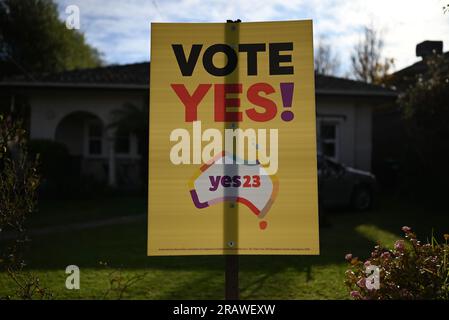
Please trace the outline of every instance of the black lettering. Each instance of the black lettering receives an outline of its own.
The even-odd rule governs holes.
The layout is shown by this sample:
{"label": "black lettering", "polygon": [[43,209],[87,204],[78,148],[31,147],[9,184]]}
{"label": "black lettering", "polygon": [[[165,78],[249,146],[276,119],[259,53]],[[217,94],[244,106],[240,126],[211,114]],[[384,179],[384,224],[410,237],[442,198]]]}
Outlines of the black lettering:
{"label": "black lettering", "polygon": [[293,74],[293,66],[281,66],[280,63],[285,62],[291,62],[292,58],[291,54],[280,55],[280,51],[289,51],[293,50],[293,42],[289,42],[285,43],[269,43],[269,55],[270,75],[278,75]]}
{"label": "black lettering", "polygon": [[[209,74],[216,76],[225,76],[233,72],[237,65],[237,60],[238,60],[236,52],[229,46],[225,44],[214,44],[208,48],[205,52],[203,56],[203,63],[204,67]],[[213,56],[219,52],[224,53],[227,57],[227,62],[225,66],[221,68],[217,68],[213,63]]]}
{"label": "black lettering", "polygon": [[172,47],[178,63],[181,72],[183,76],[191,76],[193,72],[199,57],[202,48],[202,44],[193,44],[188,59],[186,58],[184,50],[183,45],[179,44],[173,44]]}
{"label": "black lettering", "polygon": [[247,74],[250,75],[257,75],[258,68],[257,67],[257,53],[266,51],[266,45],[263,43],[258,43],[256,44],[240,44],[239,47],[239,51],[242,52],[247,52]]}

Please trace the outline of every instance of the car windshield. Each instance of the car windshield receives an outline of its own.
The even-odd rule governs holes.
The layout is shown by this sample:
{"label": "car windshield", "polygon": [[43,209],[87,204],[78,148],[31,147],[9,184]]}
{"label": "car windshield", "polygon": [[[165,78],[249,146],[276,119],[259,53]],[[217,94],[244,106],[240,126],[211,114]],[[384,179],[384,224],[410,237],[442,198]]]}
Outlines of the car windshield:
{"label": "car windshield", "polygon": [[339,164],[330,160],[326,159],[326,166],[330,168],[332,170],[336,172],[340,171],[341,169],[342,171],[342,166]]}

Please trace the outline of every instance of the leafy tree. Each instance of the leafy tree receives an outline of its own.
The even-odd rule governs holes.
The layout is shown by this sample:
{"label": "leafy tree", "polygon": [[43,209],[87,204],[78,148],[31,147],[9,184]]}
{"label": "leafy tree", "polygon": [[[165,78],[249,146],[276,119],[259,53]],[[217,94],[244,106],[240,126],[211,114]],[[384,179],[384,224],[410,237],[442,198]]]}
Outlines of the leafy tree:
{"label": "leafy tree", "polygon": [[408,185],[413,186],[421,192],[429,193],[435,201],[442,200],[437,197],[441,195],[446,199],[449,188],[449,125],[449,65],[447,56],[435,54],[425,60],[427,67],[425,72],[416,76],[415,82],[411,85],[399,99],[399,103],[405,122],[408,137],[404,163],[406,167],[405,177],[409,177]]}
{"label": "leafy tree", "polygon": [[354,47],[354,51],[351,56],[352,75],[358,80],[369,83],[378,84],[382,84],[386,76],[394,64],[394,58],[386,58],[382,59],[382,52],[384,43],[379,33],[373,27],[364,27],[364,38]]}
{"label": "leafy tree", "polygon": [[26,74],[50,72],[56,72],[78,68],[93,67],[101,63],[99,52],[85,42],[84,35],[75,30],[66,29],[65,22],[59,21],[57,7],[53,0],[0,0],[0,78],[16,74]]}
{"label": "leafy tree", "polygon": [[[111,128],[116,128],[118,136],[122,135],[133,134],[137,137],[139,154],[141,155],[141,168],[144,185],[146,184],[148,165],[148,146],[149,126],[148,122],[149,118],[149,103],[147,102],[143,108],[130,103],[126,103],[119,109],[112,111],[112,114],[115,120],[110,125]],[[148,96],[146,100],[148,102]]]}
{"label": "leafy tree", "polygon": [[317,49],[316,49],[314,61],[315,65],[315,69],[318,74],[327,75],[336,75],[339,69],[340,63],[338,56],[333,54],[330,44],[327,43],[324,38],[320,38]]}

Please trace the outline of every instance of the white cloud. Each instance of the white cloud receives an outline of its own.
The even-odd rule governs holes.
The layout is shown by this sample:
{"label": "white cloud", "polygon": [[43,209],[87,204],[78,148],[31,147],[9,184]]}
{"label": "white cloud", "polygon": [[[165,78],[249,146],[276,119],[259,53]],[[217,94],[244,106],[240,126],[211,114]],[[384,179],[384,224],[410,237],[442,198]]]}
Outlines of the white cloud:
{"label": "white cloud", "polygon": [[343,62],[343,71],[348,68],[350,52],[359,38],[363,26],[371,24],[383,32],[385,41],[385,55],[396,59],[396,68],[402,68],[417,60],[414,54],[416,44],[424,40],[442,40],[449,44],[449,14],[443,14],[443,0],[323,0],[317,1],[295,0],[248,1],[228,0],[203,1],[199,0],[150,0],[132,0],[128,1],[112,0],[58,0],[62,19],[65,7],[71,4],[79,5],[81,13],[81,29],[86,35],[88,42],[102,51],[108,63],[126,63],[149,60],[149,22],[223,22],[227,20],[240,18],[244,21],[290,20],[310,18],[314,20],[315,41],[321,35],[325,35]]}

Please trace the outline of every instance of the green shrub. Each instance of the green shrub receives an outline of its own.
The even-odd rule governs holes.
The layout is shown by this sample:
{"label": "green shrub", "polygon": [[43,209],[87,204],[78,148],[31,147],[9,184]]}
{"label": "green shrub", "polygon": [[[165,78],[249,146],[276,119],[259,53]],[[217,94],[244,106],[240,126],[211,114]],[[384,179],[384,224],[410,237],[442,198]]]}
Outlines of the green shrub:
{"label": "green shrub", "polygon": [[23,231],[23,223],[28,215],[34,211],[36,203],[36,189],[38,188],[40,177],[37,171],[37,158],[30,156],[27,147],[26,132],[22,128],[22,121],[13,121],[10,117],[6,118],[0,114],[0,232],[12,230],[19,233]]}
{"label": "green shrub", "polygon": [[[422,244],[408,226],[404,226],[405,240],[397,240],[392,251],[378,245],[374,249],[369,259],[364,262],[348,253],[345,258],[350,263],[350,267],[346,272],[346,284],[350,291],[350,295],[357,300],[404,299],[449,299],[449,234],[444,235],[444,243],[438,243],[433,236],[429,243]],[[379,267],[379,289],[374,288],[366,283],[373,278],[367,279],[366,268],[371,265]]]}
{"label": "green shrub", "polygon": [[43,139],[37,139],[29,141],[29,151],[31,155],[39,155],[40,159],[40,171],[42,178],[42,182],[41,191],[45,194],[51,194],[58,193],[64,190],[68,180],[72,174],[71,173],[68,165],[70,162],[70,156],[67,147],[63,144],[55,141]]}
{"label": "green shrub", "polygon": [[29,142],[29,150],[30,154],[40,154],[40,159],[42,160],[41,171],[45,173],[48,178],[56,178],[59,174],[64,172],[64,163],[69,157],[69,153],[67,148],[64,144],[52,140],[42,139],[34,139]]}
{"label": "green shrub", "polygon": [[43,139],[36,139],[29,142],[30,155],[39,155],[40,163],[39,170],[42,177],[40,189],[40,196],[46,198],[90,198],[110,194],[115,190],[109,190],[104,181],[100,181],[92,176],[81,174],[81,157],[71,155],[64,144],[56,141]]}
{"label": "green shrub", "polygon": [[[38,158],[29,155],[27,136],[21,121],[16,121],[11,118],[0,115],[0,241],[0,272],[4,272],[16,285],[14,292],[7,296],[0,299],[20,298],[22,299],[49,298],[51,294],[41,287],[39,279],[28,272],[24,271],[25,263],[23,259],[24,246],[29,240],[26,233],[25,224],[27,217],[35,211],[37,203],[37,191],[40,181],[40,176],[37,169],[38,165]],[[1,238],[6,231],[11,237]]]}

